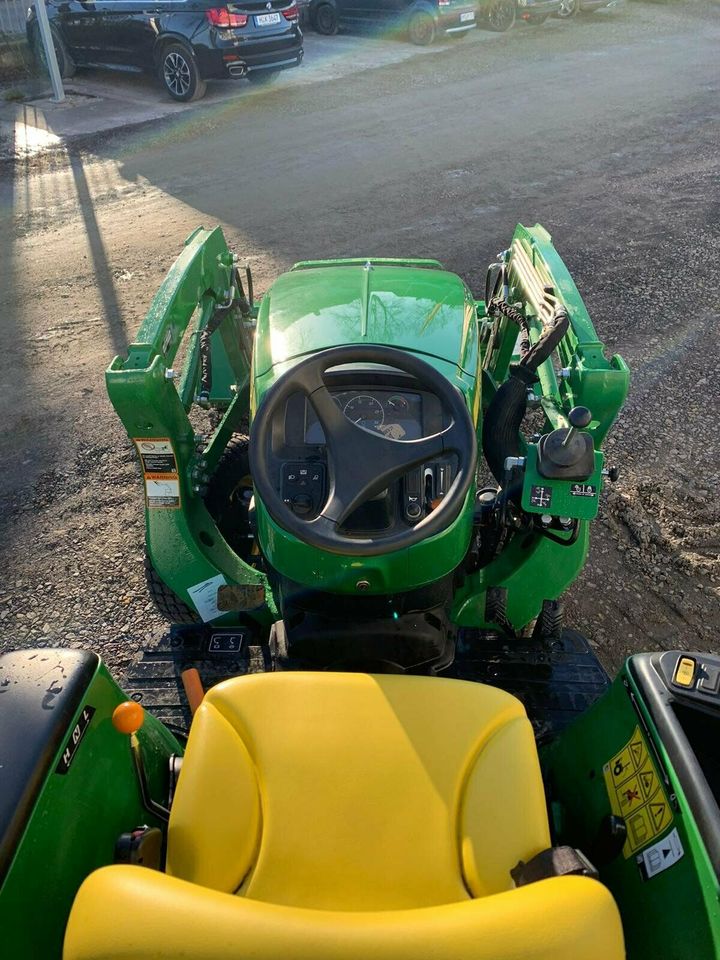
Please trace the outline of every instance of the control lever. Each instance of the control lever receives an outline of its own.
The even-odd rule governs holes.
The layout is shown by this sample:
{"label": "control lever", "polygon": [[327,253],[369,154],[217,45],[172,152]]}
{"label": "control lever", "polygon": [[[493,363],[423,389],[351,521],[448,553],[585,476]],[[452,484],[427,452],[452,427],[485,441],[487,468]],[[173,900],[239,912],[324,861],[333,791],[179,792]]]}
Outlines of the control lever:
{"label": "control lever", "polygon": [[165,821],[169,821],[169,812],[168,808],[154,801],[150,795],[149,787],[140,743],[137,734],[144,722],[145,716],[144,708],[138,703],[130,700],[119,704],[114,710],[112,716],[112,724],[119,733],[129,736],[131,753],[133,761],[144,808],[158,818]]}
{"label": "control lever", "polygon": [[592,419],[591,411],[587,407],[577,406],[571,409],[568,415],[568,419],[570,427],[562,444],[564,448],[569,446],[576,435],[578,430],[588,427]]}
{"label": "control lever", "polygon": [[585,480],[592,475],[595,465],[593,438],[583,430],[590,425],[592,414],[588,408],[581,406],[571,408],[568,415],[569,427],[556,429],[540,438],[537,450],[537,471],[543,476],[550,479]]}

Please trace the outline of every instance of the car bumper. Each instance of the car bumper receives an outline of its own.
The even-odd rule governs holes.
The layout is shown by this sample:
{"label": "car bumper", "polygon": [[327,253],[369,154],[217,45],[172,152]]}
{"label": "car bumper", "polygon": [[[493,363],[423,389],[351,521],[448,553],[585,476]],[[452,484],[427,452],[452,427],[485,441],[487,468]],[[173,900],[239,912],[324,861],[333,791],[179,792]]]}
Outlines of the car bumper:
{"label": "car bumper", "polygon": [[469,6],[461,8],[455,8],[447,13],[441,12],[438,17],[437,23],[440,30],[448,34],[464,32],[472,29],[477,26],[477,14],[474,7]]}
{"label": "car bumper", "polygon": [[239,38],[235,41],[219,43],[212,49],[206,48],[196,52],[201,73],[204,79],[239,78],[256,69],[282,69],[299,65],[303,57],[303,43],[301,31],[296,28],[292,33],[246,38]]}
{"label": "car bumper", "polygon": [[546,16],[557,12],[561,6],[560,0],[517,0],[518,6],[518,14],[521,19],[525,19],[531,16]]}

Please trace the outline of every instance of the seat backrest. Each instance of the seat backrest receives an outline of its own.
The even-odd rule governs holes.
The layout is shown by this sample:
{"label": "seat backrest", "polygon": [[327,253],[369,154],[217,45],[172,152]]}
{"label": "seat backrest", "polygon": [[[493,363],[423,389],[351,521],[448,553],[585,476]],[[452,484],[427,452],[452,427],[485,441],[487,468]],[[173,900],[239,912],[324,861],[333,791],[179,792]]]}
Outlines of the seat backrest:
{"label": "seat backrest", "polygon": [[438,678],[328,673],[281,673],[238,678],[212,688],[195,716],[170,821],[167,864],[169,873],[205,886],[279,904],[338,910],[388,910],[443,904],[511,888],[510,867],[549,846],[547,816],[534,739],[521,702],[494,687]]}

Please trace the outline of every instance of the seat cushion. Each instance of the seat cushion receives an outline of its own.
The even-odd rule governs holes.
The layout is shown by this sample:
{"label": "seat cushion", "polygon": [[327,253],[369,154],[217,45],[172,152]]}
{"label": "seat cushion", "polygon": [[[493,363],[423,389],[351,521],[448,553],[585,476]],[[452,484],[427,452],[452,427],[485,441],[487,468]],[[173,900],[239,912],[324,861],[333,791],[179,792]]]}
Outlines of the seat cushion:
{"label": "seat cushion", "polygon": [[440,678],[329,673],[278,673],[233,679],[210,689],[195,717],[170,820],[167,865],[168,874],[215,889],[278,905],[342,911],[403,910],[456,902],[513,888],[509,869],[550,845],[544,794],[533,734],[520,701],[494,687]]}
{"label": "seat cushion", "polygon": [[618,911],[607,889],[597,882],[583,877],[554,878],[490,897],[416,910],[366,913],[308,910],[272,905],[205,889],[142,867],[112,866],[96,871],[84,882],[77,896],[66,932],[64,960],[254,960],[420,960],[622,960],[625,952]]}

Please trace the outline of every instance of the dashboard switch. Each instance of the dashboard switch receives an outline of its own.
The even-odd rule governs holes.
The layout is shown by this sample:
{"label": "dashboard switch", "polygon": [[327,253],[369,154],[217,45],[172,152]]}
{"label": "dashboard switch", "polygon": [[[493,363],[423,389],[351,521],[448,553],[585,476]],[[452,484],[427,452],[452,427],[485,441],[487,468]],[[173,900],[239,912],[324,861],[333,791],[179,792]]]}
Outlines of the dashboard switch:
{"label": "dashboard switch", "polygon": [[417,522],[421,517],[423,513],[423,490],[424,472],[422,467],[413,470],[404,476],[404,515],[406,520],[411,523]]}
{"label": "dashboard switch", "polygon": [[284,501],[293,511],[297,515],[303,517],[311,517],[318,513],[324,500],[325,488],[325,468],[323,463],[307,462],[287,462],[282,464],[281,479],[281,494]]}
{"label": "dashboard switch", "polygon": [[678,660],[673,680],[676,685],[687,688],[691,688],[694,686],[696,670],[696,662],[693,658],[685,656],[681,656]]}

